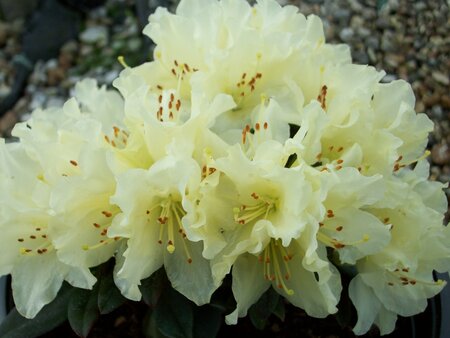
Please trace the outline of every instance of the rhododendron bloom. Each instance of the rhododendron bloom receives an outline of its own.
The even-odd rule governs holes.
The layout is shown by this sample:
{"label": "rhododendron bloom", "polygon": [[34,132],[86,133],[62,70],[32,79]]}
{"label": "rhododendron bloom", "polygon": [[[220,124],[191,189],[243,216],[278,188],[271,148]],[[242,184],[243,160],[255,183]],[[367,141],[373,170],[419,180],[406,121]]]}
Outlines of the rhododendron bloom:
{"label": "rhododendron bloom", "polygon": [[199,306],[210,302],[215,290],[228,287],[226,276],[230,274],[236,306],[225,317],[227,324],[236,324],[270,287],[311,316],[322,318],[337,312],[341,297],[349,297],[358,317],[353,332],[364,335],[374,323],[383,335],[394,331],[397,316],[411,316],[425,310],[427,299],[439,293],[446,283],[433,277],[433,272],[450,272],[450,229],[442,224],[448,205],[441,183],[429,181],[426,143],[433,125],[425,114],[415,114],[413,89],[403,80],[380,84],[385,73],[370,66],[352,64],[349,46],[326,44],[321,20],[313,15],[305,17],[293,6],[281,6],[274,0],[259,0],[253,6],[244,0],[181,0],[175,15],[160,7],[151,17],[144,33],[156,43],[153,60],[135,67],[126,66],[114,83],[118,91],[98,87],[94,79],[78,82],[72,97],[61,108],[37,109],[28,121],[17,124],[12,133],[19,142],[8,144],[0,140],[0,230],[3,235],[0,250],[0,275],[11,274],[16,307],[27,317],[33,317],[54,298],[64,280],[77,287],[92,289],[96,279],[90,270],[114,258],[114,284],[127,299],[140,300],[143,281],[163,267],[172,287]]}

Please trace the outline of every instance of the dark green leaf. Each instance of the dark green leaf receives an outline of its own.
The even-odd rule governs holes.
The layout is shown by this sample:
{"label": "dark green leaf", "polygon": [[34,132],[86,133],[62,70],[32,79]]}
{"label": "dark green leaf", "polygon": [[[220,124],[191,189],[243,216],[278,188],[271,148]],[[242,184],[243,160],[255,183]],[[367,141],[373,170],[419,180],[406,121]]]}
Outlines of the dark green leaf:
{"label": "dark green leaf", "polygon": [[154,273],[148,278],[141,281],[140,290],[142,294],[144,302],[149,306],[154,307],[158,301],[164,288],[166,287],[168,282],[165,273],[164,269],[160,269]]}
{"label": "dark green leaf", "polygon": [[145,337],[150,338],[169,338],[159,331],[155,317],[155,313],[153,310],[149,309],[143,321],[143,332]]}
{"label": "dark green leaf", "polygon": [[223,313],[231,313],[236,307],[236,302],[232,293],[231,288],[232,283],[230,275],[227,275],[223,281],[222,286],[214,292],[211,298],[209,305],[215,308]]}
{"label": "dark green leaf", "polygon": [[278,303],[277,304],[272,313],[276,316],[282,321],[284,321],[285,317],[285,302],[283,297],[279,297]]}
{"label": "dark green leaf", "polygon": [[114,282],[112,274],[108,274],[101,277],[99,282],[98,301],[98,308],[101,314],[106,314],[111,312],[121,306],[126,300],[122,295],[116,286]]}
{"label": "dark green leaf", "polygon": [[194,315],[193,311],[195,305],[186,298],[172,288],[167,288],[163,294],[155,309],[155,319],[159,330],[168,337],[173,338],[193,338]]}
{"label": "dark green leaf", "polygon": [[194,326],[193,337],[198,338],[207,338],[216,337],[221,325],[223,319],[222,312],[218,309],[209,305],[205,305],[201,307],[196,307],[194,311]]}
{"label": "dark green leaf", "polygon": [[60,290],[56,298],[42,309],[34,319],[26,319],[19,314],[16,309],[13,309],[4,320],[0,326],[0,337],[5,338],[31,338],[38,337],[54,329],[67,320],[67,307],[73,290],[74,289],[65,283]]}
{"label": "dark green leaf", "polygon": [[264,329],[267,320],[272,313],[276,307],[279,301],[279,296],[273,288],[269,288],[260,298],[257,303],[253,304],[249,311],[249,316],[251,321],[256,328],[261,330]]}
{"label": "dark green leaf", "polygon": [[93,290],[77,289],[74,290],[71,296],[68,308],[68,317],[70,325],[76,334],[82,337],[86,337],[99,315],[98,304],[98,282]]}

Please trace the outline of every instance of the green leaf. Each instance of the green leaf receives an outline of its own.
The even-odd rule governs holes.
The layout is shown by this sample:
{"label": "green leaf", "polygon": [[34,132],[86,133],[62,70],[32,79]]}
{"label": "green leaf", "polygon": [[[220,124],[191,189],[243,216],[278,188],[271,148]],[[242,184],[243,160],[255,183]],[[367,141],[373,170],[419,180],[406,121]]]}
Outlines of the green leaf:
{"label": "green leaf", "polygon": [[114,282],[112,274],[107,274],[101,278],[99,282],[98,301],[98,308],[101,314],[107,314],[113,311],[125,303],[126,299],[122,295],[116,286]]}
{"label": "green leaf", "polygon": [[143,297],[144,302],[151,307],[155,307],[164,289],[168,284],[167,278],[165,272],[163,268],[161,268],[150,276],[150,277],[141,281],[141,285],[139,287]]}
{"label": "green leaf", "polygon": [[284,321],[285,317],[285,302],[283,297],[279,297],[278,303],[272,312],[272,313],[282,321]]}
{"label": "green leaf", "polygon": [[68,309],[68,317],[70,325],[76,334],[82,337],[86,337],[88,334],[94,323],[98,318],[99,314],[98,305],[98,292],[99,288],[97,283],[93,290],[77,289],[74,290],[70,298]]}
{"label": "green leaf", "polygon": [[149,309],[146,314],[143,321],[143,332],[145,337],[150,338],[169,338],[166,336],[158,330],[158,326],[155,317],[155,312],[150,309]]}
{"label": "green leaf", "polygon": [[48,304],[32,319],[27,319],[22,316],[14,309],[9,313],[0,326],[0,337],[5,338],[31,338],[38,337],[52,330],[60,325],[67,320],[67,307],[74,288],[64,283],[56,298],[52,302]]}
{"label": "green leaf", "polygon": [[260,298],[257,303],[253,304],[249,311],[249,316],[251,321],[256,328],[260,330],[264,329],[267,320],[272,313],[275,309],[279,301],[279,296],[273,288],[269,288]]}
{"label": "green leaf", "polygon": [[193,338],[194,316],[194,307],[195,305],[186,298],[172,288],[167,288],[163,294],[155,309],[155,313],[154,313],[156,322],[161,333],[170,338]]}
{"label": "green leaf", "polygon": [[193,337],[198,338],[207,338],[216,337],[222,323],[223,318],[222,313],[219,309],[209,305],[205,305],[200,307],[196,307],[194,310],[194,324]]}

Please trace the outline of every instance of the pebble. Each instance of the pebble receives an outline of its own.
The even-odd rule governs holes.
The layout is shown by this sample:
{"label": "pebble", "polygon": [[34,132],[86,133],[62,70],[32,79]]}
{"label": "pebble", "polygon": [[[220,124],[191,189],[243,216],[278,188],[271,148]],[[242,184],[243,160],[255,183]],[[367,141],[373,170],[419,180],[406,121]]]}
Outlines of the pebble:
{"label": "pebble", "polygon": [[339,34],[340,39],[344,42],[348,42],[352,39],[354,35],[354,31],[353,29],[349,27],[346,27],[342,29]]}
{"label": "pebble", "polygon": [[108,38],[108,31],[106,27],[102,26],[92,26],[94,27],[90,27],[83,31],[80,35],[80,40],[85,43],[90,44],[102,43],[106,43],[106,42]]}
{"label": "pebble", "polygon": [[397,79],[397,76],[393,74],[386,74],[381,81],[381,82],[385,83],[389,83]]}
{"label": "pebble", "polygon": [[446,76],[444,73],[437,71],[433,72],[432,73],[432,77],[438,82],[444,85],[448,86],[450,83],[449,77],[448,74]]}
{"label": "pebble", "polygon": [[443,143],[445,144],[436,144],[432,147],[431,154],[431,158],[433,162],[439,165],[450,164],[450,148],[447,144]]}

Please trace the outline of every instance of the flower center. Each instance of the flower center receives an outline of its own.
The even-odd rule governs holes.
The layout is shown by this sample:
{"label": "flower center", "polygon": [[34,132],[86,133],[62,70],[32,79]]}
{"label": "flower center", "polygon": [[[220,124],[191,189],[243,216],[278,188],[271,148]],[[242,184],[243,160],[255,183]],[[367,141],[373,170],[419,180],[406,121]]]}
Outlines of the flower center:
{"label": "flower center", "polygon": [[96,244],[91,244],[93,245],[86,244],[82,246],[82,249],[86,251],[90,250],[94,250],[117,241],[121,238],[120,237],[108,238],[107,235],[108,229],[114,217],[119,211],[118,207],[113,207],[109,210],[102,210],[99,217],[97,221],[92,223],[92,231],[94,231],[94,236],[92,237],[97,240]]}
{"label": "flower center", "polygon": [[241,109],[244,107],[246,99],[255,91],[256,87],[261,80],[264,75],[260,72],[258,70],[262,56],[261,52],[256,54],[256,65],[254,73],[253,71],[253,76],[245,72],[241,74],[241,77],[232,89],[232,95],[234,98],[237,105],[237,109]]}
{"label": "flower center", "polygon": [[163,122],[179,122],[180,118],[181,111],[182,105],[181,99],[179,94],[179,90],[175,91],[176,90],[164,90],[158,97],[159,108],[156,112],[156,117],[158,121]]}
{"label": "flower center", "polygon": [[286,286],[285,281],[289,280],[291,274],[290,270],[289,263],[292,259],[293,255],[288,252],[285,247],[283,247],[280,240],[271,239],[269,243],[258,257],[258,261],[264,265],[264,279],[274,282],[277,287],[284,290],[287,295],[293,295],[294,291]]}
{"label": "flower center", "polygon": [[115,148],[117,148],[122,149],[126,147],[129,135],[126,131],[123,130],[116,126],[113,126],[113,132],[109,137],[108,135],[104,135],[104,140],[109,144]]}
{"label": "flower center", "polygon": [[[359,244],[364,243],[370,240],[370,236],[368,234],[364,234],[360,240],[351,242],[352,241],[347,241],[336,238],[344,229],[344,225],[330,225],[326,223],[319,223],[319,230],[317,233],[317,240],[318,240],[327,246],[337,249],[341,249],[347,246],[353,246]],[[327,210],[327,217],[332,218],[335,216],[333,210]]]}
{"label": "flower center", "polygon": [[169,198],[154,206],[154,207],[146,211],[147,215],[150,215],[154,209],[158,208],[160,211],[156,221],[160,224],[158,243],[162,245],[165,241],[167,251],[171,254],[175,252],[176,248],[175,244],[176,242],[176,234],[181,237],[181,241],[188,263],[192,263],[192,260],[188,246],[186,242],[187,241],[186,234],[183,227],[181,219],[187,214],[182,207],[181,202]]}
{"label": "flower center", "polygon": [[405,287],[409,285],[414,286],[418,284],[434,286],[435,285],[441,285],[446,282],[440,279],[430,282],[431,281],[420,280],[411,276],[410,277],[409,268],[404,267],[402,268],[398,268],[393,271],[386,270],[387,274],[387,285],[391,287],[397,285]]}
{"label": "flower center", "polygon": [[271,212],[275,211],[276,207],[276,201],[272,199],[265,197],[259,196],[257,193],[253,192],[250,196],[254,199],[255,203],[251,205],[244,204],[239,207],[233,209],[235,222],[239,224],[246,224],[258,219],[267,219]]}
{"label": "flower center", "polygon": [[17,239],[21,246],[20,245],[19,251],[21,255],[40,255],[45,254],[53,250],[53,247],[50,240],[48,239],[47,230],[47,224],[43,224],[38,226],[34,227],[33,231],[30,231],[29,235],[18,238]]}

